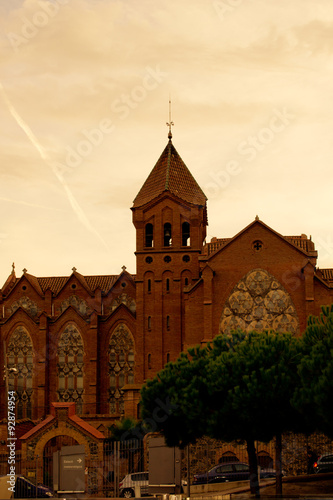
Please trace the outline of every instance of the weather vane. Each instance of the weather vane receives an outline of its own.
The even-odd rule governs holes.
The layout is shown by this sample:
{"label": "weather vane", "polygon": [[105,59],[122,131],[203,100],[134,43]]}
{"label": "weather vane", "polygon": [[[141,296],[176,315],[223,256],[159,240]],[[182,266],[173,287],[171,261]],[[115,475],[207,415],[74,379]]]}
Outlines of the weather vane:
{"label": "weather vane", "polygon": [[168,137],[171,141],[172,135],[171,127],[174,126],[174,122],[171,119],[171,100],[169,97],[169,122],[166,122],[166,123],[169,128],[169,129]]}

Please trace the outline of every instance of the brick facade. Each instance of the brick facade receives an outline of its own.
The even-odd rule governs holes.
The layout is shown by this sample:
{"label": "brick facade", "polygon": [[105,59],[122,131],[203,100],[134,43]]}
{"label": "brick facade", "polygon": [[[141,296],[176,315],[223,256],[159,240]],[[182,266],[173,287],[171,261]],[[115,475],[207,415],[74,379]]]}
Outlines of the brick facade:
{"label": "brick facade", "polygon": [[[50,413],[54,402],[76,402],[77,414],[97,428],[100,420],[103,429],[122,415],[138,416],[139,388],[146,379],[152,377],[170,360],[175,360],[180,352],[188,346],[205,343],[221,331],[228,331],[233,327],[290,329],[298,336],[304,331],[308,315],[320,313],[320,306],[333,303],[333,270],[316,268],[317,253],[313,242],[304,235],[284,237],[266,225],[257,218],[232,239],[214,238],[208,244],[205,239],[207,220],[206,198],[175,149],[170,138],[167,146],[135,199],[132,209],[133,222],[136,232],[136,274],[130,274],[124,267],[118,276],[83,276],[74,267],[71,276],[38,278],[25,271],[21,277],[16,276],[14,267],[0,293],[0,316],[1,350],[6,345],[7,359],[7,376],[8,388],[16,390],[18,419],[44,420]],[[6,387],[1,378],[1,419],[6,415]]]}

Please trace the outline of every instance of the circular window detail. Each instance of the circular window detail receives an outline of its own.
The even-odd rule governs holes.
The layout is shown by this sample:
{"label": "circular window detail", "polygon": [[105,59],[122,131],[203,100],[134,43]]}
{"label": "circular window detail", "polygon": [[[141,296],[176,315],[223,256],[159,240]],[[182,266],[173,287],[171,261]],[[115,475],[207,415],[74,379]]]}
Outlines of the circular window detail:
{"label": "circular window detail", "polygon": [[22,291],[23,289],[24,291],[27,289],[26,285],[23,285],[22,287]]}
{"label": "circular window detail", "polygon": [[258,240],[255,240],[252,244],[252,249],[256,252],[260,252],[262,250],[263,246],[263,245],[262,241]]}
{"label": "circular window detail", "polygon": [[121,285],[124,289],[126,286],[126,282],[122,282]]}
{"label": "circular window detail", "polygon": [[190,256],[188,255],[184,255],[182,258],[183,261],[185,262],[189,262],[190,260]]}
{"label": "circular window detail", "polygon": [[145,260],[147,262],[145,263],[151,264],[153,262],[153,258],[151,256],[147,256]]}
{"label": "circular window detail", "polygon": [[164,262],[169,263],[171,261],[171,257],[167,255],[167,256],[164,257]]}
{"label": "circular window detail", "polygon": [[76,284],[72,284],[71,287],[72,289],[76,289]]}

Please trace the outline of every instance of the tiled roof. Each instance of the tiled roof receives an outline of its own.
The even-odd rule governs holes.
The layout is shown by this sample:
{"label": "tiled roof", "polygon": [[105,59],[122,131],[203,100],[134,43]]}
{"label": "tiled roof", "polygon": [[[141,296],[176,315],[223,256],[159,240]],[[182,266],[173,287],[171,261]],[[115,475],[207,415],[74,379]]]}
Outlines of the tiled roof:
{"label": "tiled roof", "polygon": [[109,275],[107,276],[86,276],[85,279],[89,288],[93,291],[99,288],[103,291],[106,292],[112,287],[116,280],[117,280],[118,276],[114,275]]}
{"label": "tiled roof", "polygon": [[134,208],[142,206],[149,202],[163,193],[163,192],[168,191],[183,200],[196,205],[205,206],[207,199],[205,195],[184,163],[170,140],[153,169],[140,190],[133,203]]}
{"label": "tiled roof", "polygon": [[[304,235],[299,236],[285,236],[284,238],[289,242],[296,246],[305,252],[308,253],[315,250],[314,244],[311,239],[309,239]],[[204,247],[203,254],[206,255],[210,255],[220,248],[226,245],[232,238],[212,238],[211,242],[207,243]]]}
{"label": "tiled roof", "polygon": [[288,241],[301,249],[306,252],[314,251],[315,249],[314,243],[313,243],[310,238],[309,240],[306,235],[303,235],[299,236],[285,236],[284,238]]}
{"label": "tiled roof", "polygon": [[[71,276],[36,277],[32,275],[25,274],[25,275],[32,285],[38,290],[41,295],[45,294],[46,290],[50,289],[53,295],[57,295],[67,282]],[[83,276],[76,272],[77,277],[92,293],[98,288],[100,288],[102,292],[107,293],[112,287],[119,277],[119,275]],[[10,275],[2,289],[3,293],[9,292],[14,285],[21,279],[14,275]],[[134,279],[135,279],[135,275],[129,275]],[[12,286],[9,286],[10,282]]]}
{"label": "tiled roof", "polygon": [[68,281],[69,277],[45,277],[41,278],[37,278],[41,288],[44,294],[48,287],[55,296],[60,291],[67,281]]}
{"label": "tiled roof", "polygon": [[333,286],[333,269],[318,269],[316,273],[316,274],[324,280],[329,286]]}
{"label": "tiled roof", "polygon": [[[84,284],[85,282],[87,286],[93,293],[98,287],[104,292],[108,292],[113,285],[116,281],[120,275],[102,275],[100,276],[82,276],[83,280],[82,280]],[[70,277],[58,277],[40,278],[36,278],[38,281],[44,293],[49,287],[55,296],[62,288],[69,279]]]}
{"label": "tiled roof", "polygon": [[213,253],[218,249],[222,247],[228,242],[232,239],[230,238],[219,238],[221,239],[216,238],[212,238],[211,242],[206,244],[204,247],[203,254],[205,255],[209,255]]}

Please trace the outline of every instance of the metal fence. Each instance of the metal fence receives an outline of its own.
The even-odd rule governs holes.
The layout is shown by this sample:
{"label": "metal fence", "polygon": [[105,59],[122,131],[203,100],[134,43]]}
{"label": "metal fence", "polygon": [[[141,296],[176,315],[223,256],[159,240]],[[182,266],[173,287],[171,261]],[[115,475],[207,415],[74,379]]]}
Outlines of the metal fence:
{"label": "metal fence", "polygon": [[[122,489],[131,489],[137,494],[136,487],[141,487],[141,493],[146,493],[147,478],[137,473],[149,471],[149,459],[148,455],[149,437],[144,441],[135,439],[117,442],[105,441],[102,464],[98,459],[90,459],[86,457],[85,466],[86,491],[89,495],[99,497],[118,497],[120,493],[119,485],[123,482]],[[289,434],[283,435],[282,468],[286,475],[299,475],[308,473],[308,452],[309,448],[318,455],[333,451],[333,441],[321,434],[314,434],[310,436]],[[225,443],[207,438],[199,439],[196,444],[190,446],[190,476],[207,471],[216,464],[231,461],[248,462],[246,447],[245,443],[239,442]],[[19,474],[23,471],[26,478],[34,485],[39,481],[53,490],[53,456],[37,457],[29,461],[23,461],[21,457],[21,451],[16,454],[16,473]],[[275,441],[268,443],[256,443],[258,463],[262,468],[275,468]],[[3,452],[0,456],[0,475],[8,475],[8,454]],[[182,459],[182,479],[186,481],[187,477],[187,459],[184,451]],[[31,490],[33,498],[37,491]],[[126,478],[129,474],[133,475]]]}
{"label": "metal fence", "polygon": [[[316,433],[310,435],[286,433],[282,437],[282,469],[285,475],[294,476],[312,472],[308,454],[310,450],[316,455],[319,456],[324,453],[333,452],[333,441],[322,434]],[[204,472],[208,470],[219,463],[234,461],[244,462],[248,463],[248,456],[245,442],[237,442],[225,443],[212,439],[204,438],[199,440],[193,445],[190,446],[190,475]],[[256,449],[258,465],[264,469],[276,469],[275,456],[275,440],[268,443],[256,442]],[[182,464],[182,476],[186,479],[187,469],[187,462],[184,457]]]}

